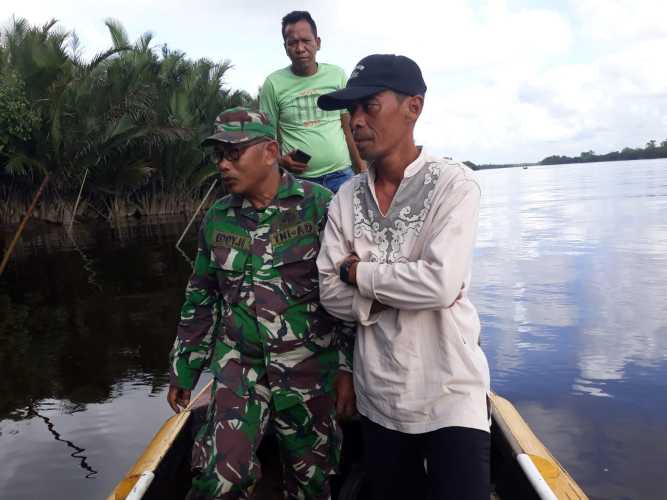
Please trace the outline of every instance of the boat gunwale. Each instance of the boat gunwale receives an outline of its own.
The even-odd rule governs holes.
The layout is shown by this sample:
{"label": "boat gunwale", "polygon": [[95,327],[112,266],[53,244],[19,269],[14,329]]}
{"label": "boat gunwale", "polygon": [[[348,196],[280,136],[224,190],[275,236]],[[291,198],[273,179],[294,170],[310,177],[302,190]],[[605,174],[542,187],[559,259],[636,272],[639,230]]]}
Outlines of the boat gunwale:
{"label": "boat gunwale", "polygon": [[[571,500],[588,500],[587,496],[574,480],[534,433],[511,402],[492,392],[489,396],[492,420],[511,452],[512,458],[527,480],[529,479],[516,458],[523,454],[529,457],[542,477],[556,497]],[[107,500],[124,500],[144,472],[155,472],[176,439],[188,423],[193,411],[209,403],[212,380],[201,389],[184,410],[168,419],[153,438],[132,467],[107,498]]]}

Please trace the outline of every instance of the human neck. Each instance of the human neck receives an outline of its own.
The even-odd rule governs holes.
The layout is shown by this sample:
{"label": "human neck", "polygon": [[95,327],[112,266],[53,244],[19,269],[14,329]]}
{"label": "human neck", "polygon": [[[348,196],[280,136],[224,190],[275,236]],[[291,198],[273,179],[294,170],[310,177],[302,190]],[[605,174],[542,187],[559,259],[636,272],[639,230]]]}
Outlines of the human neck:
{"label": "human neck", "polygon": [[292,73],[298,76],[311,76],[317,73],[318,67],[318,63],[314,62],[313,64],[306,67],[297,67],[292,63],[291,68]]}
{"label": "human neck", "polygon": [[245,196],[255,209],[262,209],[269,205],[276,195],[280,186],[281,178],[281,173],[276,163],[269,174],[263,179],[261,183],[256,186],[252,193],[247,193]]}
{"label": "human neck", "polygon": [[415,145],[414,141],[411,137],[410,140],[405,142],[401,147],[396,149],[386,156],[378,159],[373,162],[376,178],[376,182],[387,183],[398,186],[403,179],[406,168],[418,158],[421,152],[419,148]]}

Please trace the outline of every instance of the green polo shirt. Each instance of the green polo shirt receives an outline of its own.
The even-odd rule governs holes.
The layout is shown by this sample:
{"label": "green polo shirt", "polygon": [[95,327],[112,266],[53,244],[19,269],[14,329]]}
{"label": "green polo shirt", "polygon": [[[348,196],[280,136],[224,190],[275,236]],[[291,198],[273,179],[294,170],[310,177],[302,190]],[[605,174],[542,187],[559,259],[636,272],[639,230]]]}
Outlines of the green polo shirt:
{"label": "green polo shirt", "polygon": [[343,70],[337,66],[318,62],[318,69],[315,74],[307,77],[295,75],[288,66],[269,75],[263,85],[260,95],[260,110],[266,112],[275,120],[283,154],[299,149],[311,155],[308,168],[302,176],[309,178],[318,177],[350,166],[351,162],[340,119],[341,111],[324,111],[318,108],[316,100],[319,96],[345,87],[347,79]]}

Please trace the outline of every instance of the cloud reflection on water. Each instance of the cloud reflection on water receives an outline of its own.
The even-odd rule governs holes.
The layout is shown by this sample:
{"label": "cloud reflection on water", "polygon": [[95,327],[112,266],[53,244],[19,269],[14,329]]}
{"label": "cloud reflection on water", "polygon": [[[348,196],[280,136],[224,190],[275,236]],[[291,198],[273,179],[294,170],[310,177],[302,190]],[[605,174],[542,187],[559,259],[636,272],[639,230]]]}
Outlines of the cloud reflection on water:
{"label": "cloud reflection on water", "polygon": [[[483,320],[482,344],[490,361],[493,389],[515,401],[526,420],[593,498],[660,498],[666,487],[664,474],[651,465],[642,473],[637,457],[654,464],[667,462],[667,425],[662,417],[667,409],[667,330],[664,315],[667,305],[667,160],[499,170],[478,172],[483,196],[471,294]],[[650,452],[638,445],[649,441],[641,427],[646,426],[662,444]]]}
{"label": "cloud reflection on water", "polygon": [[[484,190],[474,274],[473,293],[481,314],[503,338],[485,339],[498,368],[504,370],[531,362],[530,357],[517,357],[521,351],[562,351],[569,348],[572,367],[570,384],[576,392],[596,381],[623,379],[625,365],[633,362],[653,368],[666,360],[667,338],[661,312],[667,310],[667,294],[664,289],[667,278],[667,226],[660,217],[667,205],[667,186],[656,186],[655,177],[667,171],[667,160],[645,162],[583,165],[487,171],[477,173]],[[559,333],[568,328],[576,330],[577,341],[563,343]],[[587,393],[606,394],[600,386]],[[648,191],[655,195],[648,199],[640,195]]]}

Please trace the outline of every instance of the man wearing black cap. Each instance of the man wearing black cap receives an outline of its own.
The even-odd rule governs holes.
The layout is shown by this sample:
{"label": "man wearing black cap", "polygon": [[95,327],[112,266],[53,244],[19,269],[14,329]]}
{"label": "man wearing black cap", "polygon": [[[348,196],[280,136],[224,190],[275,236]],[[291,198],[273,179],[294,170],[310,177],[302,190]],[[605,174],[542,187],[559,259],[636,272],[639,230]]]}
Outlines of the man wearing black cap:
{"label": "man wearing black cap", "polygon": [[374,499],[420,498],[414,488],[426,483],[431,498],[459,500],[489,499],[489,420],[486,397],[490,385],[488,363],[479,345],[480,321],[468,294],[481,191],[470,169],[458,162],[433,157],[415,144],[413,130],[423,108],[426,88],[419,66],[406,56],[372,55],[360,60],[344,89],[319,97],[318,104],[323,110],[348,108],[354,140],[362,157],[369,162],[369,169],[343,186],[330,206],[328,221],[318,261],[321,302],[333,316],[358,323],[353,367],[357,406],[361,414],[365,456],[365,468]]}

